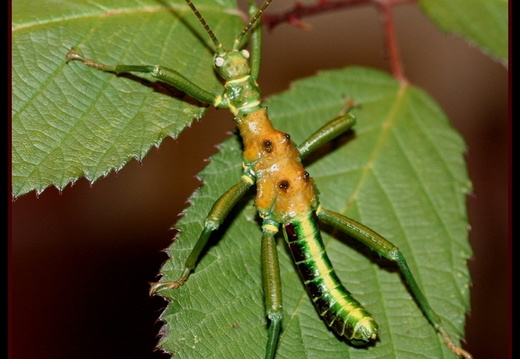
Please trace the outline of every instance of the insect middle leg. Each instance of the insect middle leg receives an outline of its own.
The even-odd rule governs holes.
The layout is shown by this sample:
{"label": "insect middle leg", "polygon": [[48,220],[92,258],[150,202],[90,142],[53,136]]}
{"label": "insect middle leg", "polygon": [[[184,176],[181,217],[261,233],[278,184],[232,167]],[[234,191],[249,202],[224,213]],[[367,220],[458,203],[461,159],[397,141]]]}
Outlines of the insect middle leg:
{"label": "insect middle leg", "polygon": [[277,231],[277,226],[270,226],[264,224],[261,250],[262,258],[262,272],[265,301],[265,305],[266,315],[269,320],[267,347],[266,348],[266,359],[274,358],[281,328],[281,324],[283,315],[282,308],[281,281],[280,277],[278,257],[275,235]]}
{"label": "insect middle leg", "polygon": [[206,219],[203,231],[189,255],[185,263],[183,271],[180,277],[176,281],[166,282],[160,282],[150,283],[150,295],[155,294],[158,290],[163,288],[172,289],[183,285],[195,267],[201,253],[207,243],[211,233],[218,228],[235,205],[244,195],[254,182],[248,176],[243,176],[241,181],[228,190],[215,202]]}

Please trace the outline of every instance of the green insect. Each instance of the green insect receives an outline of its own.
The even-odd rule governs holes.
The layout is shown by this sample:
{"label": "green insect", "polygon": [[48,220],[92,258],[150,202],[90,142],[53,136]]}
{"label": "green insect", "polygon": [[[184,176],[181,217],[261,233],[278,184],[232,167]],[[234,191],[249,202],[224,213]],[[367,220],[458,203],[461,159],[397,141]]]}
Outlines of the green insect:
{"label": "green insect", "polygon": [[[356,122],[348,107],[336,118],[322,127],[300,145],[294,145],[289,134],[276,130],[271,124],[266,107],[262,105],[260,89],[256,81],[259,71],[260,19],[273,0],[266,0],[259,9],[252,5],[250,21],[235,39],[232,49],[227,51],[190,0],[185,0],[215,45],[214,69],[224,82],[225,92],[220,94],[213,94],[193,84],[180,73],[162,66],[136,65],[120,65],[110,66],[86,58],[73,49],[67,53],[67,62],[76,60],[96,69],[117,74],[128,73],[146,73],[181,90],[197,100],[221,108],[228,108],[234,116],[243,142],[243,172],[241,180],[224,193],[214,204],[206,219],[202,233],[187,259],[181,276],[177,281],[152,283],[150,293],[177,288],[187,281],[211,235],[222,223],[231,210],[252,186],[256,185],[255,205],[262,220],[262,233],[261,254],[266,316],[269,322],[265,358],[275,358],[283,316],[280,275],[275,237],[280,228],[312,301],[323,321],[339,335],[343,336],[355,345],[367,346],[377,339],[379,330],[375,319],[345,288],[336,274],[324,248],[318,222],[322,222],[340,230],[363,243],[383,257],[396,263],[399,267],[421,309],[434,328],[442,337],[447,347],[459,356],[471,358],[470,354],[456,345],[444,328],[439,317],[431,307],[420,289],[399,249],[376,232],[351,219],[322,207],[312,178],[302,165],[302,160],[315,149],[349,130]],[[249,33],[252,52],[251,60],[248,51],[241,49]]]}

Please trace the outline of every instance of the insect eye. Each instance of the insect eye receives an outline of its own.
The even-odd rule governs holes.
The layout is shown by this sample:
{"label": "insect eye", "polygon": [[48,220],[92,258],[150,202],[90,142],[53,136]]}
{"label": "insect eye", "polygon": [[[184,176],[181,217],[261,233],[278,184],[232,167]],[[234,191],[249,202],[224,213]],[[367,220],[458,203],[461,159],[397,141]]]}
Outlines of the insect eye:
{"label": "insect eye", "polygon": [[250,55],[248,51],[245,49],[244,49],[239,52],[247,59],[249,59]]}
{"label": "insect eye", "polygon": [[216,57],[215,60],[215,66],[218,67],[222,67],[224,65],[225,61],[226,60],[222,57]]}

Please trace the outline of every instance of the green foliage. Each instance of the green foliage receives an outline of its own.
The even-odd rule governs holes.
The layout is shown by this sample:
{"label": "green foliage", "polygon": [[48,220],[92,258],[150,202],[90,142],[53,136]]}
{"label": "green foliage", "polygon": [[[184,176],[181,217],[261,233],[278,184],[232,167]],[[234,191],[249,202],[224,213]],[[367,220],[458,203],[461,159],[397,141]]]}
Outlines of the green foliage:
{"label": "green foliage", "polygon": [[[82,4],[50,0],[35,2],[20,0],[13,3],[13,36],[12,59],[13,66],[12,137],[12,194],[16,197],[34,190],[39,193],[52,184],[60,189],[83,176],[92,182],[114,170],[118,170],[133,158],[142,159],[152,146],[158,146],[166,136],[176,137],[194,119],[203,116],[204,105],[190,99],[175,89],[153,81],[130,76],[117,77],[111,74],[87,70],[78,64],[65,65],[64,56],[70,47],[75,47],[87,56],[108,63],[163,64],[180,72],[197,84],[216,93],[222,89],[211,68],[211,42],[182,0],[164,2],[151,0],[91,2]],[[477,7],[473,2],[424,0],[421,4],[427,13],[444,29],[457,32],[507,63],[507,3],[503,0],[481,1]],[[241,27],[241,20],[235,8],[236,0],[221,1],[203,0],[196,3],[222,42],[229,45]]]}
{"label": "green foliage", "polygon": [[[65,64],[65,54],[73,46],[86,56],[108,63],[164,64],[191,78],[202,87],[216,93],[221,93],[221,85],[214,75],[212,67],[212,49],[205,33],[183,0],[172,1],[170,6],[151,0],[130,2],[126,1],[90,2],[79,6],[72,3],[45,1],[38,2],[20,1],[13,3],[13,77],[12,172],[13,196],[19,196],[33,190],[40,192],[52,184],[60,189],[83,176],[92,181],[122,167],[133,158],[142,159],[152,146],[158,146],[166,136],[176,137],[193,119],[202,117],[206,105],[196,102],[177,90],[163,84],[131,76],[116,77],[112,74],[89,70],[79,63]],[[229,44],[240,29],[242,23],[238,16],[229,14],[234,2],[228,2],[225,7],[213,1],[201,1],[201,9],[222,41]]]}
{"label": "green foliage", "polygon": [[[373,228],[401,248],[432,306],[436,309],[451,333],[463,333],[465,313],[469,306],[469,276],[465,260],[471,256],[466,230],[465,197],[470,187],[463,158],[464,144],[459,135],[451,128],[445,115],[427,95],[417,88],[400,84],[386,74],[361,68],[325,72],[318,76],[297,82],[291,90],[270,99],[267,104],[275,126],[287,132],[298,143],[342,109],[345,104],[344,93],[361,104],[355,112],[358,118],[354,133],[343,137],[332,152],[312,157],[307,168],[316,181],[324,207],[352,217]],[[161,347],[181,357],[244,358],[250,353],[262,353],[265,349],[265,320],[260,269],[260,228],[252,202],[245,200],[213,237],[212,244],[185,285],[179,289],[161,291],[171,302],[162,316],[168,335],[160,343]],[[416,305],[395,267],[379,259],[373,252],[335,231],[333,237],[325,236],[327,251],[339,276],[347,287],[367,308],[381,325],[381,340],[367,350],[351,347],[330,331],[320,319],[310,301],[281,238],[279,242],[284,310],[283,332],[278,352],[279,358],[347,358],[414,357],[419,352],[426,358],[453,357]],[[167,252],[172,258],[163,265],[164,282],[179,278],[185,260],[202,230],[204,218],[219,195],[238,181],[241,171],[240,141],[234,138],[223,144],[221,150],[201,174],[206,183],[191,199],[192,203],[176,226],[182,231]]]}
{"label": "green foliage", "polygon": [[[61,189],[83,176],[93,181],[123,167],[131,158],[142,159],[152,146],[158,146],[166,136],[175,137],[196,118],[201,117],[206,107],[172,88],[148,78],[121,76],[95,71],[77,63],[65,64],[65,53],[73,46],[86,56],[107,63],[163,64],[185,75],[200,86],[216,93],[222,89],[211,68],[212,44],[183,1],[121,0],[80,3],[45,0],[37,2],[20,0],[13,3],[12,193],[14,197],[53,186]],[[317,182],[324,207],[352,217],[378,231],[401,248],[428,299],[453,335],[463,334],[465,314],[469,305],[467,259],[472,255],[467,239],[465,197],[470,187],[463,158],[464,144],[435,102],[419,89],[398,82],[384,74],[359,67],[329,72],[298,82],[294,88],[269,100],[268,105],[275,125],[289,133],[297,143],[336,115],[349,97],[361,106],[355,110],[358,120],[354,132],[307,159],[308,169]],[[251,357],[251,353],[264,353],[266,329],[260,271],[260,230],[251,197],[240,204],[217,233],[189,281],[178,290],[160,292],[172,300],[162,315],[168,335],[159,341],[162,348],[183,358],[216,357]],[[282,242],[280,247],[285,317],[279,352],[279,358],[415,357],[418,352],[429,358],[452,357],[420,311],[395,268],[346,237],[330,230],[323,240],[341,280],[375,317],[381,327],[381,340],[368,349],[353,348],[327,329],[313,308]],[[205,183],[192,197],[192,204],[177,225],[182,231],[168,251],[171,257],[163,266],[164,280],[176,279],[184,261],[202,229],[205,216],[218,196],[239,179],[241,168],[240,142],[236,137],[222,144],[220,152],[200,175]],[[446,30],[456,32],[507,63],[507,19],[503,0],[471,2],[423,0],[422,8]],[[196,4],[221,41],[228,46],[243,26],[234,1],[197,0]]]}
{"label": "green foliage", "polygon": [[420,4],[427,15],[438,24],[440,28],[448,32],[457,34],[463,37],[470,42],[475,44],[486,53],[500,61],[507,66],[508,60],[508,0],[420,0]]}

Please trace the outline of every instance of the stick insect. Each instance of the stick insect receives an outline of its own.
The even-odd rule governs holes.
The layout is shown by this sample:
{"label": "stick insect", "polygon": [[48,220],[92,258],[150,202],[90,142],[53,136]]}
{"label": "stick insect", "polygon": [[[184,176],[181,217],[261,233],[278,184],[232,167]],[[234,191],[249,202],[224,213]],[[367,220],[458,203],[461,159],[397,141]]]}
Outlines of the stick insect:
{"label": "stick insect", "polygon": [[[420,308],[450,350],[465,358],[472,358],[469,353],[455,344],[421,290],[399,249],[373,230],[352,219],[322,207],[312,178],[302,165],[302,160],[320,146],[351,129],[357,121],[348,107],[334,119],[318,130],[300,145],[296,145],[288,134],[275,129],[269,118],[267,108],[263,105],[259,86],[256,81],[259,73],[261,18],[273,0],[266,0],[259,8],[251,5],[250,20],[235,39],[231,50],[226,50],[191,0],[185,0],[215,46],[214,69],[224,82],[224,92],[220,94],[211,93],[192,83],[177,71],[158,65],[108,65],[86,58],[73,48],[67,53],[66,61],[78,61],[95,69],[116,74],[133,73],[148,74],[181,90],[199,101],[221,108],[228,108],[234,117],[243,143],[243,172],[239,181],[225,192],[214,204],[205,221],[203,231],[187,259],[181,276],[176,281],[151,283],[150,294],[183,286],[193,271],[212,233],[219,228],[229,213],[252,186],[256,185],[255,205],[262,222],[261,256],[266,318],[268,322],[265,358],[271,359],[275,357],[282,326],[283,310],[277,249],[275,237],[281,228],[283,235],[316,310],[326,325],[355,345],[364,346],[373,344],[378,339],[379,327],[374,318],[348,291],[335,273],[324,247],[319,228],[319,222],[336,228],[363,243],[381,256],[397,264]],[[242,48],[247,36],[250,36],[252,54]]]}

